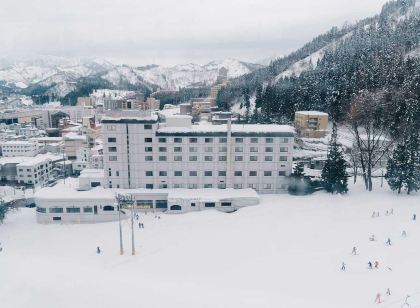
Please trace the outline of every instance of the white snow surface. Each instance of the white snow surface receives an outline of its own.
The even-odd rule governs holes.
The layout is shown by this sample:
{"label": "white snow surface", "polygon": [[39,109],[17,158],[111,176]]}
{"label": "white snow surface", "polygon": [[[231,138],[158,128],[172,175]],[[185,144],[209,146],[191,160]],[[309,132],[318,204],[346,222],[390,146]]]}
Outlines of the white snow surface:
{"label": "white snow surface", "polygon": [[[373,307],[401,307],[407,294],[411,294],[409,302],[413,308],[420,304],[420,221],[411,221],[412,214],[420,211],[420,195],[397,195],[375,183],[375,191],[367,193],[359,183],[350,187],[350,193],[345,196],[320,193],[310,196],[263,195],[259,206],[245,208],[231,214],[211,210],[178,215],[160,215],[162,219],[156,219],[153,214],[140,214],[140,221],[144,223],[145,229],[135,229],[136,256],[131,256],[129,221],[123,221],[124,256],[119,255],[118,222],[87,225],[41,225],[35,223],[35,210],[26,208],[9,214],[4,224],[0,226],[0,240],[3,250],[0,254],[0,290],[1,308],[60,308],[169,307],[230,307],[288,307],[356,308]],[[367,269],[367,261],[379,261],[379,269]],[[382,294],[383,304],[373,304],[378,291]],[[371,218],[372,211],[380,211],[380,218]],[[394,215],[386,216],[384,212],[394,208]],[[351,255],[353,245],[357,247],[358,255]],[[375,234],[377,241],[369,242],[370,234]],[[392,239],[392,246],[384,245],[388,237]],[[340,270],[343,261],[348,266],[345,272]],[[96,254],[96,246],[101,246],[102,254]],[[407,238],[400,237],[403,229],[407,232]],[[384,295],[388,287],[391,291],[391,296]]]}

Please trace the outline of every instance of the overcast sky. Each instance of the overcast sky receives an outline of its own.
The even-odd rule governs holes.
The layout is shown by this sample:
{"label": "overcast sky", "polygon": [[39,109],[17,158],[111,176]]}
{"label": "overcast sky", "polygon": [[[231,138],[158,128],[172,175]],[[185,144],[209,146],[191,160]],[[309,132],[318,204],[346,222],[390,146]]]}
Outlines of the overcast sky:
{"label": "overcast sky", "polygon": [[60,56],[89,57],[96,57],[108,59],[118,63],[141,65],[154,63],[166,65],[191,62],[200,63],[230,57],[252,62],[269,57],[288,53],[298,48],[315,36],[324,32],[334,26],[340,26],[347,22],[353,22],[378,13],[385,0],[178,0],[0,0],[0,56],[22,56],[44,54]]}

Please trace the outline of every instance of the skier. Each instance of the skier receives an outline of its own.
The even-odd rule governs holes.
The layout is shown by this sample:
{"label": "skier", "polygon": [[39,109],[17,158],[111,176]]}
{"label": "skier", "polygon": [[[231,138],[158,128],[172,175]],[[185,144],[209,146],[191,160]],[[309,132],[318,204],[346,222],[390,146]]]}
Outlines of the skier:
{"label": "skier", "polygon": [[388,288],[387,287],[386,295],[389,296],[391,295],[390,289]]}
{"label": "skier", "polygon": [[138,226],[140,230],[141,227],[141,223],[139,221]]}
{"label": "skier", "polygon": [[393,214],[393,208],[391,208],[390,213],[392,216]]}
{"label": "skier", "polygon": [[404,304],[400,307],[411,307],[411,306],[408,302],[408,297],[409,299],[410,295],[407,295],[405,299],[405,300]]}
{"label": "skier", "polygon": [[377,217],[381,216],[380,215],[379,211],[378,210],[376,218]]}
{"label": "skier", "polygon": [[389,237],[386,243],[387,245],[391,246],[391,241]]}
{"label": "skier", "polygon": [[407,235],[406,231],[404,229],[402,232],[402,237],[404,237],[404,239]]}
{"label": "skier", "polygon": [[344,271],[346,270],[346,265],[343,261],[342,264],[341,270]]}
{"label": "skier", "polygon": [[375,303],[376,303],[380,304],[381,302],[381,294],[378,292],[375,299]]}
{"label": "skier", "polygon": [[375,237],[373,233],[369,239],[371,241],[375,241]]}
{"label": "skier", "polygon": [[373,212],[371,217],[374,218],[376,216],[376,212],[375,211]]}
{"label": "skier", "polygon": [[390,215],[389,214],[388,209],[386,212],[386,216]]}
{"label": "skier", "polygon": [[140,215],[136,214],[136,220],[139,220],[139,216]]}
{"label": "skier", "polygon": [[416,214],[413,214],[413,221],[417,220],[416,219]]}
{"label": "skier", "polygon": [[368,263],[369,269],[374,269],[372,267],[372,263],[370,260]]}
{"label": "skier", "polygon": [[353,247],[352,252],[353,255],[357,255],[357,248],[355,247]]}
{"label": "skier", "polygon": [[97,254],[100,254],[101,252],[101,250],[99,246],[97,246]]}
{"label": "skier", "polygon": [[144,225],[145,224],[141,223],[141,228],[144,229]]}
{"label": "skier", "polygon": [[374,263],[375,268],[378,269],[379,263],[380,262],[376,261]]}

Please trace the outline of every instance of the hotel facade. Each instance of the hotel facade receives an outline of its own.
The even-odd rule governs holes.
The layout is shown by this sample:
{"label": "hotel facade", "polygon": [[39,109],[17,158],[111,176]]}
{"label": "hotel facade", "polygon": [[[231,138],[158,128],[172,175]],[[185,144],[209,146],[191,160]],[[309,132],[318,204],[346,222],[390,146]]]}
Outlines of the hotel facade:
{"label": "hotel facade", "polygon": [[165,122],[155,115],[145,117],[106,117],[102,119],[102,132],[104,147],[105,186],[109,188],[131,189],[140,188],[150,189],[181,188],[193,189],[214,188],[222,189],[227,188],[242,189],[251,188],[260,193],[278,193],[284,191],[287,186],[286,178],[292,171],[294,136],[294,128],[285,125],[241,124],[229,124],[214,125],[210,123],[192,124],[191,116],[177,115],[166,117]]}

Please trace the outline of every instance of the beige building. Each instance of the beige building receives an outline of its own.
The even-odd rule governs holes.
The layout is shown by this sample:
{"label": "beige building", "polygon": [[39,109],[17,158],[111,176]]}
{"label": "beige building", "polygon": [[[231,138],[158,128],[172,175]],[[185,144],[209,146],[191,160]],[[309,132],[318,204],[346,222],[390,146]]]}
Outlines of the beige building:
{"label": "beige building", "polygon": [[325,137],[328,132],[328,114],[323,112],[315,111],[296,111],[295,114],[295,127],[297,132],[300,137],[311,138],[320,138]]}

